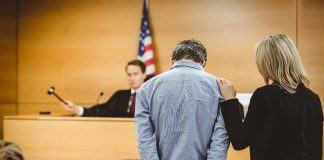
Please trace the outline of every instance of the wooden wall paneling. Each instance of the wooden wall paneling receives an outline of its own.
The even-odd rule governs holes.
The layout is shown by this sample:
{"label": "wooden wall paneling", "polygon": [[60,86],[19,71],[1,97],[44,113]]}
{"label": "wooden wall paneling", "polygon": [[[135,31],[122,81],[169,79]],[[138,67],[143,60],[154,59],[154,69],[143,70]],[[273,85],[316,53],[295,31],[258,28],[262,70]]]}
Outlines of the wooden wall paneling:
{"label": "wooden wall paneling", "polygon": [[[19,5],[19,36],[18,65],[19,85],[18,92],[19,112],[23,114],[35,114],[42,110],[48,110],[54,113],[60,113],[64,112],[56,99],[46,94],[48,87],[54,85],[57,91],[62,97],[80,104],[90,105],[94,103],[101,90],[105,92],[105,96],[100,100],[105,102],[116,89],[128,88],[123,67],[128,61],[137,57],[138,36],[142,7],[142,1],[125,0],[113,0],[109,1],[99,0],[90,1],[84,0],[76,1],[52,0],[20,0]],[[322,29],[323,23],[323,1],[294,0],[280,1],[260,1],[254,0],[246,2],[220,0],[192,1],[180,0],[176,1],[164,0],[154,0],[149,3],[151,25],[155,55],[155,60],[159,73],[170,69],[170,55],[177,42],[184,39],[198,39],[206,46],[208,54],[208,60],[205,71],[231,80],[239,92],[252,92],[264,83],[256,68],[253,51],[256,43],[271,33],[285,33],[298,43],[298,48],[311,81],[311,88],[320,95],[321,99],[324,99],[323,70],[323,53],[322,44],[324,33]],[[11,71],[18,68],[2,69],[12,65],[16,58],[1,51],[1,56],[12,60],[5,60],[0,74],[9,75],[4,79],[0,79],[0,85],[8,88],[6,94],[0,93],[0,101],[15,101],[16,91],[11,89],[15,87],[13,80],[17,79]],[[14,38],[9,35],[9,39],[0,37],[0,42],[11,52]],[[5,34],[14,35],[11,31]]]}
{"label": "wooden wall paneling", "polygon": [[12,0],[10,1],[0,1],[0,89],[1,87],[0,96],[0,139],[4,138],[3,137],[3,115],[9,115],[16,114],[17,92],[17,60],[16,62],[17,56],[17,27],[16,19],[17,13],[17,0]]}
{"label": "wooden wall paneling", "polygon": [[[127,61],[136,57],[137,41],[141,11],[141,2],[125,1],[81,1],[77,3],[73,1],[22,1],[19,10],[21,14],[20,18],[19,76],[19,103],[52,103],[56,101],[46,96],[45,92],[50,85],[55,85],[58,91],[66,98],[81,103],[92,103],[101,90],[107,91],[106,99],[116,90],[120,88],[127,88],[124,72],[124,66]],[[171,52],[177,42],[183,39],[194,38],[201,40],[207,47],[209,55],[206,70],[210,73],[230,79],[237,87],[239,92],[251,92],[257,87],[263,84],[262,79],[259,75],[254,63],[253,48],[256,43],[269,33],[278,32],[287,33],[295,40],[295,1],[286,1],[277,3],[253,1],[244,3],[223,1],[214,1],[194,2],[178,1],[172,5],[164,1],[152,1],[150,4],[151,22],[156,48],[156,61],[161,71],[169,70],[170,65],[169,61]],[[175,12],[163,12],[167,9]],[[128,6],[122,5],[127,2]]]}
{"label": "wooden wall paneling", "polygon": [[91,1],[86,0],[74,1],[67,1],[61,0],[57,1],[45,0],[41,1],[27,0],[21,0],[19,8],[20,15],[19,20],[20,25],[19,32],[19,103],[58,103],[57,100],[46,95],[47,88],[54,85],[58,93],[64,98],[72,100],[77,103],[93,103],[101,91],[105,91],[105,96],[101,100],[108,99],[117,89],[128,88],[124,67],[128,61],[137,58],[137,53],[138,37],[142,4],[141,1],[123,0],[119,0],[105,1],[101,0]]}
{"label": "wooden wall paneling", "polygon": [[16,73],[17,67],[17,48],[16,17],[17,5],[15,0],[10,1],[0,1],[0,78],[0,86],[1,90],[0,95],[0,103],[15,103],[17,99],[17,71]]}
{"label": "wooden wall paneling", "polygon": [[3,117],[7,115],[15,115],[17,111],[16,108],[17,110],[17,105],[15,104],[0,104],[0,139],[3,139]]}
{"label": "wooden wall paneling", "polygon": [[323,44],[324,38],[324,32],[323,28],[324,24],[324,1],[317,0],[311,1],[303,0],[299,0],[298,7],[298,48],[305,68],[308,73],[310,80],[310,88],[314,90],[321,97],[322,103],[324,99],[324,62],[324,48],[323,50],[324,42]]}
{"label": "wooden wall paneling", "polygon": [[170,59],[171,53],[177,42],[186,39],[198,39],[206,46],[208,54],[208,59],[206,67],[206,71],[218,76],[224,77],[232,81],[239,92],[252,92],[258,87],[264,85],[262,77],[259,74],[256,67],[253,53],[256,43],[269,34],[274,33],[285,33],[291,36],[295,41],[296,37],[296,0],[280,1],[259,1],[255,0],[249,1],[228,1],[224,0],[208,1],[191,1],[181,0],[175,1],[151,1],[150,6],[151,20],[156,47],[157,59],[159,67],[163,71],[170,69]]}

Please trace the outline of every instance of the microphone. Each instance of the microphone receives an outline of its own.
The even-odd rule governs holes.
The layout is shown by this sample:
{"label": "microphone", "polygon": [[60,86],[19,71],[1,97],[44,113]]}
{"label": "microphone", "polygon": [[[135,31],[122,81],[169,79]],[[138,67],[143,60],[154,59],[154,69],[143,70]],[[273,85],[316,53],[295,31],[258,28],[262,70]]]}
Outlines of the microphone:
{"label": "microphone", "polygon": [[97,99],[96,108],[96,114],[98,118],[99,116],[99,110],[98,105],[99,107],[99,102],[100,98],[104,95],[104,92],[101,92],[98,97]]}
{"label": "microphone", "polygon": [[48,95],[52,95],[52,94],[60,101],[66,105],[68,105],[68,103],[66,102],[59,96],[55,93],[55,89],[52,85],[48,90],[48,92],[47,90]]}

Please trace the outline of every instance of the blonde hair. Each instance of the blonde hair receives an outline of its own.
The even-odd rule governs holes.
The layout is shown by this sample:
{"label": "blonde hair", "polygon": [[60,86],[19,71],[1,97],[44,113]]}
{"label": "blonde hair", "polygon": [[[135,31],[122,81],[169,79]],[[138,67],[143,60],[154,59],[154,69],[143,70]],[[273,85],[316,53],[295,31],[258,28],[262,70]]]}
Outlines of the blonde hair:
{"label": "blonde hair", "polygon": [[257,44],[255,52],[256,54],[256,64],[259,71],[264,79],[265,83],[269,85],[269,80],[271,80],[276,84],[290,93],[295,93],[297,88],[298,84],[303,83],[309,86],[309,81],[307,77],[306,72],[303,66],[298,53],[297,49],[294,44],[292,40],[286,35],[282,34],[274,34],[269,36],[262,41]]}
{"label": "blonde hair", "polygon": [[0,140],[0,160],[24,160],[24,158],[21,150],[18,145],[13,143]]}

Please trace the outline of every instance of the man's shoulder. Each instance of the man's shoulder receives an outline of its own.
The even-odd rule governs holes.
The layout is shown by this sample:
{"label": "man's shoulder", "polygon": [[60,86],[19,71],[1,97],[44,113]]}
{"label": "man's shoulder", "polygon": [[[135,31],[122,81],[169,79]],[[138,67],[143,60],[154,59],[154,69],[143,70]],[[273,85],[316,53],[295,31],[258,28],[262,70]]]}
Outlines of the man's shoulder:
{"label": "man's shoulder", "polygon": [[217,77],[207,72],[203,71],[199,71],[194,73],[192,72],[190,73],[186,72],[182,72],[178,70],[168,70],[156,76],[145,82],[142,86],[151,86],[164,81],[168,81],[172,80],[173,81],[186,79],[197,80],[197,78],[202,80],[203,79],[210,81],[216,82]]}
{"label": "man's shoulder", "polygon": [[142,84],[139,91],[143,90],[143,88],[147,88],[153,84],[160,78],[161,74],[160,74],[158,75],[157,75],[151,78]]}
{"label": "man's shoulder", "polygon": [[217,76],[210,74],[212,73],[204,72],[206,77],[210,79],[215,80],[217,79]]}
{"label": "man's shoulder", "polygon": [[155,88],[159,83],[159,82],[163,81],[168,77],[170,76],[166,76],[170,73],[170,69],[169,71],[164,72],[155,76],[151,78],[147,81],[141,85],[140,90],[139,88],[138,93],[141,92],[141,93],[149,91],[147,92],[149,92]]}
{"label": "man's shoulder", "polygon": [[151,85],[157,82],[158,81],[159,81],[165,78],[166,76],[167,78],[168,73],[169,75],[171,70],[168,71],[166,71],[155,76],[146,81],[142,86],[146,86]]}

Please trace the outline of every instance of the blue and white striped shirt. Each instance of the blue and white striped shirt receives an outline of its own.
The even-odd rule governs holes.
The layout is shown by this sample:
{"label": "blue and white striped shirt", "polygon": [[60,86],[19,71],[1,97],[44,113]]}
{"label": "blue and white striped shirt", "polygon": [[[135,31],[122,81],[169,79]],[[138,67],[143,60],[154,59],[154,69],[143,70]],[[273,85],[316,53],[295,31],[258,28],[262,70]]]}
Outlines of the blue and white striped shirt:
{"label": "blue and white striped shirt", "polygon": [[142,160],[212,160],[225,160],[229,143],[228,137],[222,115],[219,110],[219,102],[222,98],[219,92],[215,77],[205,72],[200,64],[187,60],[176,61],[170,70],[153,78],[141,86],[137,94],[136,100],[135,123],[137,135],[137,140],[140,156]]}

